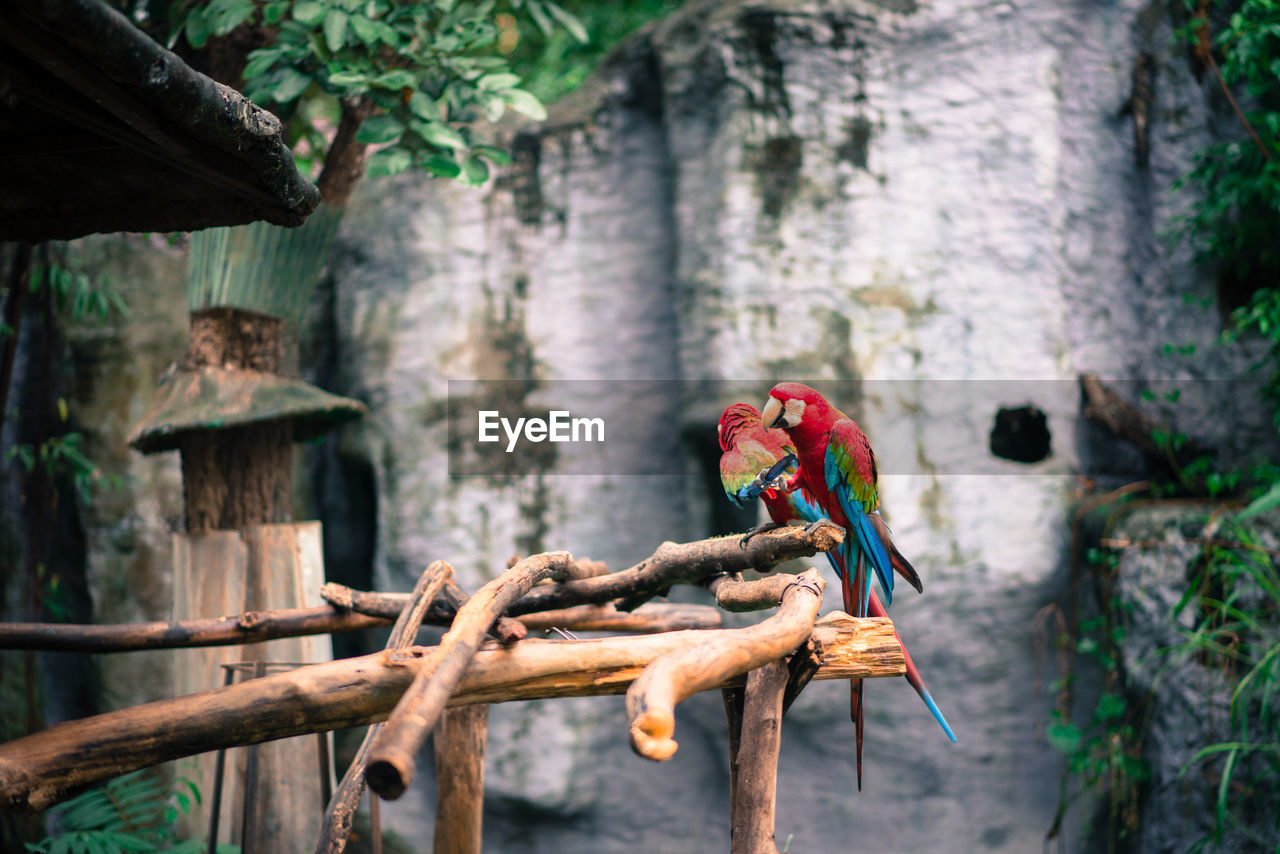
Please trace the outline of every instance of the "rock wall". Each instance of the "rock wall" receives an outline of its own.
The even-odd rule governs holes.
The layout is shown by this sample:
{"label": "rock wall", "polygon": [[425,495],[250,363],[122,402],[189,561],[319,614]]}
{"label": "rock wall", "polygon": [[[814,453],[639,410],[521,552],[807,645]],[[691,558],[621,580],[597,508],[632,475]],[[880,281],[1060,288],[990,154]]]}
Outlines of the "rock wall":
{"label": "rock wall", "polygon": [[[1185,308],[1183,293],[1213,297],[1212,281],[1160,237],[1186,200],[1167,190],[1211,132],[1215,109],[1170,41],[1172,23],[1159,3],[717,3],[694,3],[629,43],[589,85],[554,108],[549,122],[516,136],[516,164],[483,194],[413,177],[368,187],[346,224],[321,323],[336,390],[371,402],[374,412],[319,457],[327,496],[343,489],[328,473],[341,456],[362,460],[378,504],[374,583],[403,589],[430,559],[447,557],[478,585],[512,552],[559,546],[625,566],[662,541],[727,530],[705,464],[718,409],[739,398],[760,402],[775,379],[819,382],[864,425],[880,453],[884,501],[902,548],[926,574],[926,595],[900,594],[894,617],[961,740],[948,745],[906,685],[870,685],[866,791],[853,794],[853,738],[841,685],[813,685],[787,718],[779,801],[779,841],[794,833],[793,850],[833,850],[856,834],[889,851],[1037,849],[1056,808],[1058,759],[1041,737],[1049,700],[1035,688],[1052,677],[1035,658],[1034,614],[1062,592],[1072,474],[1109,473],[1118,458],[1082,421],[1074,377],[1083,370],[1118,378],[1218,380],[1242,368],[1213,344],[1219,316]],[[621,704],[605,700],[494,709],[488,826],[492,851],[723,850],[724,778],[718,703],[701,697],[682,712],[683,747],[672,766],[648,766],[624,747]],[[559,406],[574,380],[607,399],[610,380],[676,380],[648,399],[595,400],[600,415],[652,419],[653,457],[678,459],[679,477],[579,475],[553,455],[509,480],[449,478],[442,461],[450,380],[523,380],[521,403],[554,391]],[[1265,418],[1223,390],[1201,383],[1202,403],[1173,413],[1194,434],[1237,454],[1265,432]],[[1046,413],[1052,455],[1032,465],[993,458],[987,448],[997,409],[1031,404]],[[1139,142],[1127,104],[1141,55],[1156,57],[1149,137]],[[1181,362],[1164,358],[1166,344],[1199,346]],[[393,814],[412,828],[421,803]]]}
{"label": "rock wall", "polygon": [[[303,363],[324,388],[368,402],[370,416],[306,450],[298,497],[324,523],[327,573],[345,584],[406,590],[431,559],[448,559],[471,588],[491,578],[512,554],[559,547],[625,567],[663,542],[743,529],[751,519],[729,513],[714,481],[714,425],[721,407],[740,398],[761,404],[770,384],[785,377],[817,383],[861,422],[880,454],[883,499],[899,545],[925,576],[925,595],[899,592],[893,616],[961,742],[949,745],[906,684],[870,684],[865,791],[857,795],[844,685],[813,684],[790,712],[783,735],[778,836],[795,850],[842,850],[859,837],[884,850],[1036,851],[1056,810],[1058,759],[1042,738],[1050,700],[1036,688],[1053,677],[1036,658],[1035,614],[1064,591],[1069,509],[1079,475],[1130,474],[1133,463],[1082,421],[1074,377],[1083,370],[1118,378],[1195,380],[1201,403],[1174,411],[1179,426],[1236,459],[1269,434],[1265,417],[1221,379],[1239,375],[1246,359],[1214,346],[1220,316],[1185,306],[1183,294],[1214,298],[1213,280],[1160,237],[1188,200],[1167,191],[1222,116],[1172,40],[1165,4],[879,0],[875,2],[724,2],[695,2],[632,40],[541,126],[513,130],[514,163],[481,192],[415,175],[366,184],[352,207],[307,324]],[[710,694],[680,707],[676,759],[656,766],[630,754],[619,698],[495,706],[491,715],[486,851],[726,851],[728,806],[722,709]],[[87,242],[134,290],[135,324],[114,343],[78,342],[92,378],[73,398],[128,485],[87,520],[96,619],[165,617],[165,518],[180,512],[175,460],[130,457],[121,440],[183,342],[180,253],[128,237]],[[519,412],[584,408],[643,437],[621,464],[598,467],[545,444],[493,477],[452,476],[462,457],[447,422],[459,401]],[[1046,415],[1050,455],[1031,464],[995,458],[988,448],[997,410],[1033,405]],[[419,787],[383,812],[407,837],[428,838],[433,792],[425,772]],[[1145,163],[1127,105],[1140,56],[1155,57]],[[144,674],[107,679],[110,706],[146,691]],[[1196,353],[1175,361],[1163,352],[1189,343]]]}

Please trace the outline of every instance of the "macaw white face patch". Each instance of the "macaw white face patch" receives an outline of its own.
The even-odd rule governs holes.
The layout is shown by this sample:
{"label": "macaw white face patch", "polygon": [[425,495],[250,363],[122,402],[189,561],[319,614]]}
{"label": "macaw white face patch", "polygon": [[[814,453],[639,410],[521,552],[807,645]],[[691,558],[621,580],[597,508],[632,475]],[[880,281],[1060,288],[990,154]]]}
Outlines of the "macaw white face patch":
{"label": "macaw white face patch", "polygon": [[797,425],[801,422],[806,405],[803,400],[793,398],[786,401],[784,405],[784,421],[788,427],[793,427]]}

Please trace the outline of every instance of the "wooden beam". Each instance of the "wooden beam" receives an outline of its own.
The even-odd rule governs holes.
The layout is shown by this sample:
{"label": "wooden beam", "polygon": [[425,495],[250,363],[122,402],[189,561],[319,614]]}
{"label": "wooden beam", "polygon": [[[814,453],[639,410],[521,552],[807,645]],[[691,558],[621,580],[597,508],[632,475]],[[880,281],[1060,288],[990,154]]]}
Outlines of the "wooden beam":
{"label": "wooden beam", "polygon": [[406,790],[414,775],[415,759],[491,627],[507,608],[543,579],[566,577],[573,563],[571,555],[564,551],[536,555],[524,559],[485,586],[461,606],[451,628],[427,657],[417,665],[415,677],[371,748],[366,778],[369,787],[384,798],[396,799]]}
{"label": "wooden beam", "polygon": [[[677,751],[674,739],[675,705],[696,693],[715,687],[771,661],[780,660],[800,647],[811,634],[822,597],[824,583],[817,569],[811,569],[797,576],[785,577],[786,585],[776,592],[775,600],[781,600],[778,613],[752,627],[709,633],[705,641],[669,653],[651,662],[626,693],[631,745],[637,754],[656,761],[666,761]],[[755,583],[771,591],[777,587],[772,578]]]}
{"label": "wooden beam", "polygon": [[437,783],[437,804],[433,854],[481,854],[485,759],[487,736],[488,705],[473,705],[449,709],[441,717],[434,736]]}
{"label": "wooden beam", "polygon": [[[305,667],[226,687],[59,724],[38,733],[0,745],[0,808],[43,810],[92,785],[136,769],[203,752],[303,734],[365,725],[385,719],[412,681],[421,660],[435,648],[412,647],[401,653],[387,652]],[[686,631],[580,641],[527,639],[509,647],[490,644],[479,651],[448,702],[452,706],[521,700],[623,693],[648,663],[663,654],[707,640],[712,631]],[[906,672],[902,652],[889,619],[856,619],[836,612],[816,622],[812,638],[821,666],[816,679],[900,676]]]}
{"label": "wooden beam", "polygon": [[[326,809],[320,837],[315,850],[316,854],[340,854],[349,839],[357,807],[365,789],[364,775],[370,748],[377,737],[383,724],[372,724]],[[429,606],[453,576],[453,568],[445,561],[435,561],[424,570],[411,594],[409,605],[401,613],[386,644],[386,649],[397,651],[405,649],[412,645]]]}

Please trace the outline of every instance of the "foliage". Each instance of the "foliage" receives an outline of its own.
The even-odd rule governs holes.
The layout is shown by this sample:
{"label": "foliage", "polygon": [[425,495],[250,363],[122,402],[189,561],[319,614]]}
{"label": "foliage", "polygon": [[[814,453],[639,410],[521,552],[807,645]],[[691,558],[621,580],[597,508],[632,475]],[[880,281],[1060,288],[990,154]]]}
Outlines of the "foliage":
{"label": "foliage", "polygon": [[[1232,545],[1207,548],[1204,565],[1175,609],[1175,617],[1192,610],[1198,615],[1194,628],[1184,632],[1184,642],[1173,650],[1182,662],[1194,656],[1221,669],[1231,685],[1230,730],[1226,739],[1202,747],[1182,770],[1184,776],[1194,765],[1220,760],[1214,799],[1213,830],[1193,850],[1222,846],[1227,830],[1235,829],[1266,848],[1280,850],[1280,814],[1273,809],[1280,796],[1280,573],[1270,552],[1259,543],[1256,533],[1240,520],[1252,516],[1258,505],[1257,501],[1230,525]],[[1269,817],[1270,827],[1261,824]]]}
{"label": "foliage", "polygon": [[[1273,0],[1245,0],[1231,5],[1218,1],[1212,6],[1205,0],[1184,0],[1191,22],[1178,35],[1188,43],[1199,63],[1211,70],[1240,122],[1238,138],[1210,146],[1198,152],[1193,170],[1177,182],[1174,187],[1194,186],[1201,192],[1181,224],[1181,235],[1195,245],[1199,259],[1216,265],[1227,289],[1252,293],[1250,300],[1232,313],[1233,337],[1253,331],[1269,343],[1269,392],[1273,403],[1280,403],[1280,243],[1275,236],[1280,233],[1280,5]],[[1212,10],[1234,7],[1218,33],[1211,32]],[[1241,93],[1243,103],[1236,100],[1235,92]]]}
{"label": "foliage", "polygon": [[[1075,722],[1070,700],[1076,676],[1072,668],[1049,687],[1060,695],[1045,733],[1050,745],[1065,757],[1059,804],[1050,838],[1057,836],[1069,807],[1087,793],[1101,792],[1106,799],[1108,851],[1114,851],[1118,842],[1138,828],[1140,785],[1150,777],[1149,763],[1142,756],[1143,711],[1130,701],[1118,650],[1125,637],[1126,604],[1109,596],[1110,581],[1119,563],[1113,550],[1088,549],[1086,559],[1097,574],[1104,600],[1113,606],[1082,622],[1074,634],[1061,634],[1059,643],[1067,647],[1066,653],[1079,655],[1096,665],[1103,678],[1103,687],[1084,726]],[[1067,783],[1074,778],[1079,785],[1075,792],[1068,794]]]}
{"label": "foliage", "polygon": [[544,103],[549,103],[573,90],[585,80],[609,51],[627,36],[646,23],[667,16],[681,5],[681,0],[627,0],[623,2],[601,3],[596,0],[565,0],[561,5],[575,17],[590,36],[589,40],[575,36],[569,28],[554,28],[534,15],[530,21],[519,21],[512,17],[498,18],[499,30],[498,50],[506,55],[512,70],[525,81],[525,87]]}
{"label": "foliage", "polygon": [[496,123],[508,109],[538,120],[546,116],[542,103],[525,89],[496,49],[498,16],[521,12],[551,33],[553,21],[584,41],[586,37],[579,22],[551,0],[513,0],[499,12],[493,0],[330,0],[210,0],[204,3],[183,2],[172,20],[171,41],[182,35],[193,48],[202,48],[210,38],[227,36],[243,26],[271,33],[269,43],[250,52],[243,73],[247,96],[276,109],[288,120],[290,137],[302,165],[323,161],[340,104],[365,104],[375,109],[360,125],[356,140],[377,147],[367,163],[368,175],[390,175],[414,167],[471,184],[483,183],[489,175],[489,163],[505,164],[510,155],[482,140],[474,124],[481,119]]}
{"label": "foliage", "polygon": [[[36,844],[27,843],[27,851],[45,854],[140,854],[146,852],[166,852],[170,854],[200,854],[206,847],[204,842],[197,840],[178,841],[176,835],[175,824],[179,816],[189,813],[192,802],[200,803],[200,794],[194,783],[178,777],[169,788],[162,787],[155,779],[139,771],[113,779],[103,786],[88,791],[50,811],[50,816],[61,829]],[[238,854],[239,846],[218,845],[218,854]]]}

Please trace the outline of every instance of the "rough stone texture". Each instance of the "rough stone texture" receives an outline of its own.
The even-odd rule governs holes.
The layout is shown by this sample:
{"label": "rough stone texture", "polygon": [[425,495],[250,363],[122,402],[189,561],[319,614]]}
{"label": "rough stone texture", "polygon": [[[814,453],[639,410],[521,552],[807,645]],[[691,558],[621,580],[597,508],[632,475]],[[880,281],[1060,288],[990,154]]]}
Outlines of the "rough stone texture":
{"label": "rough stone texture", "polygon": [[[328,497],[341,493],[334,458],[367,460],[377,499],[376,585],[403,589],[426,561],[446,556],[473,585],[491,576],[510,552],[560,546],[622,564],[640,558],[662,540],[708,533],[716,493],[697,468],[720,407],[740,397],[759,402],[774,379],[825,381],[880,449],[885,499],[901,547],[925,573],[926,595],[902,592],[892,612],[961,742],[949,746],[905,684],[870,685],[866,791],[853,794],[853,742],[843,685],[813,685],[791,712],[783,746],[779,841],[794,832],[794,850],[833,850],[856,834],[887,850],[1037,850],[1057,804],[1057,759],[1041,738],[1049,700],[1036,693],[1033,614],[1063,590],[1070,474],[1126,460],[1082,424],[1074,376],[1085,369],[1121,379],[1212,379],[1235,375],[1242,365],[1212,346],[1219,317],[1183,306],[1182,294],[1211,295],[1212,282],[1158,238],[1184,199],[1166,190],[1211,133],[1212,106],[1169,40],[1172,25],[1162,6],[1130,1],[1107,6],[1051,3],[693,3],[622,50],[596,80],[555,108],[545,128],[516,137],[516,165],[482,195],[416,177],[370,187],[348,217],[321,321],[333,390],[370,402],[372,416],[331,443],[316,471]],[[722,848],[723,784],[688,786],[678,767],[651,767],[629,755],[608,701],[494,709],[488,841],[493,850],[710,850],[688,840],[697,827]],[[609,401],[607,386],[589,385],[594,414],[652,418],[655,457],[671,453],[670,438],[685,436],[670,478],[555,476],[570,464],[551,453],[536,460],[539,470],[502,481],[447,478],[442,455],[448,380],[524,379],[488,392],[515,408],[554,380],[680,379],[655,399]],[[1194,435],[1240,454],[1266,425],[1227,391],[1206,385],[1209,402],[1174,415]],[[1046,413],[1053,455],[1031,466],[991,458],[988,435],[998,408],[1033,404]],[[1139,167],[1125,105],[1138,53],[1158,56],[1149,165]],[[685,714],[709,741],[695,748],[722,765],[719,709],[694,703]],[[1195,357],[1164,359],[1164,345],[1199,344]]]}
{"label": "rough stone texture", "polygon": [[[1111,536],[1143,545],[1123,550],[1114,579],[1113,591],[1119,608],[1128,614],[1120,662],[1135,701],[1146,701],[1149,714],[1144,758],[1150,763],[1152,778],[1145,787],[1140,808],[1143,818],[1136,840],[1126,849],[1141,854],[1172,854],[1187,851],[1212,832],[1216,790],[1222,771],[1221,759],[1188,764],[1202,747],[1231,739],[1230,710],[1233,685],[1220,663],[1210,667],[1198,657],[1166,652],[1187,642],[1184,633],[1193,631],[1200,615],[1193,603],[1172,620],[1175,607],[1202,567],[1205,537],[1236,538],[1228,515],[1178,506],[1140,510],[1122,519]],[[1271,815],[1254,816],[1253,837],[1234,826],[1226,833],[1219,851],[1268,851],[1274,844],[1274,813],[1263,806]],[[1249,523],[1259,532],[1258,546],[1274,550],[1280,543],[1276,535],[1279,519],[1272,514]],[[1245,757],[1233,775],[1237,781],[1261,780],[1263,770]],[[1256,609],[1259,594],[1243,586],[1240,603]],[[1230,798],[1237,811],[1245,797],[1238,788]]]}

